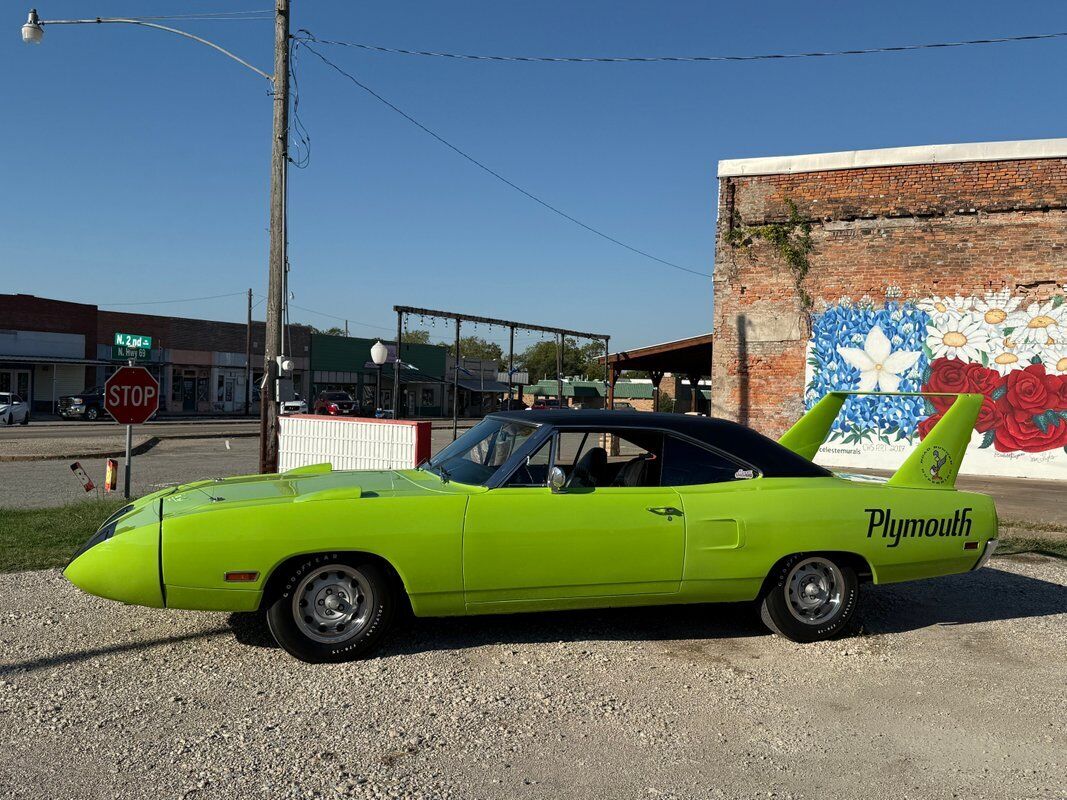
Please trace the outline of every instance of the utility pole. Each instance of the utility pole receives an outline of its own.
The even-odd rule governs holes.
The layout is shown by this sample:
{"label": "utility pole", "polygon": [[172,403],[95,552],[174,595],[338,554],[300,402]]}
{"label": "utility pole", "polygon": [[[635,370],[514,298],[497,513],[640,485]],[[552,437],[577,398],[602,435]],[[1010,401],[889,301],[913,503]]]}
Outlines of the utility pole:
{"label": "utility pole", "polygon": [[252,322],[253,292],[251,288],[248,291],[247,314],[246,341],[245,356],[246,354],[245,385],[244,415],[248,416],[250,412],[251,390],[251,386],[253,373],[252,364]]}
{"label": "utility pole", "polygon": [[284,293],[287,245],[286,212],[288,149],[289,80],[290,76],[289,52],[290,0],[275,0],[275,49],[273,85],[274,92],[270,206],[269,280],[266,310],[266,326],[264,383],[261,389],[260,430],[260,473],[277,472],[278,458],[279,407],[277,402],[278,358],[282,351],[284,315]]}
{"label": "utility pole", "polygon": [[563,393],[563,358],[564,334],[560,333],[557,339],[556,362],[557,388],[558,406],[561,410],[564,406]]}

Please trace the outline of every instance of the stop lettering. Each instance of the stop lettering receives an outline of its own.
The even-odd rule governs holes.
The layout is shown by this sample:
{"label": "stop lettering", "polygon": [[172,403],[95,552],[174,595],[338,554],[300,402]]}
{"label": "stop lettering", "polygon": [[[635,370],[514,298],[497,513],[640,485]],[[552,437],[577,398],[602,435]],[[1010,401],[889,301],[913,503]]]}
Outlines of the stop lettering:
{"label": "stop lettering", "polygon": [[146,421],[158,410],[159,398],[159,385],[155,378],[143,367],[122,367],[113,374],[105,384],[104,399],[105,410],[120,424],[140,424]]}

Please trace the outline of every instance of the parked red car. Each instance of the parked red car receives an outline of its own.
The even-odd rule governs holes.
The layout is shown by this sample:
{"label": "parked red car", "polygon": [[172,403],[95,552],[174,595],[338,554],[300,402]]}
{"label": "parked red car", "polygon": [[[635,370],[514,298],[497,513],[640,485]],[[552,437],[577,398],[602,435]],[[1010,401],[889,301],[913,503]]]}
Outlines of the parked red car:
{"label": "parked red car", "polygon": [[348,393],[341,391],[324,391],[319,393],[314,402],[312,412],[313,414],[339,416],[339,415],[350,416],[358,414],[358,405]]}
{"label": "parked red car", "polygon": [[[534,399],[533,403],[529,410],[543,410],[550,409],[559,410],[561,406],[559,400],[555,398],[545,398],[539,397]],[[562,407],[565,410],[570,407],[564,404]]]}

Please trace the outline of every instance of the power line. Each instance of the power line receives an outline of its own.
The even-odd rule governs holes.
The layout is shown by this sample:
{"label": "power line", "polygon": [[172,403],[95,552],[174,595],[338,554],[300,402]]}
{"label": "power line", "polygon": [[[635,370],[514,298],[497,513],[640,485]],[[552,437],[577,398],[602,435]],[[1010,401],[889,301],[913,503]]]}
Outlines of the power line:
{"label": "power line", "polygon": [[354,325],[389,331],[396,330],[393,328],[364,322],[320,311],[289,302],[287,306],[313,314],[348,323]]}
{"label": "power line", "polygon": [[357,42],[314,38],[308,31],[300,30],[318,43],[392,54],[452,59],[457,60],[536,63],[654,63],[737,62],[832,57],[891,53],[946,48],[1044,40],[1067,37],[1067,32],[1015,36],[945,42],[844,50],[745,55],[673,56],[564,56],[560,57],[544,56],[518,56],[474,54],[404,49]]}
{"label": "power line", "polygon": [[308,41],[318,41],[308,32],[309,39],[300,39],[300,44],[305,47],[319,59],[360,88],[448,148],[490,175],[552,212],[588,231],[623,248],[668,267],[685,272],[707,278],[713,278],[710,274],[692,269],[660,258],[624,242],[581,221],[523,188],[451,143],[382,96],[309,45]]}
{"label": "power line", "polygon": [[273,19],[275,11],[269,9],[254,11],[206,12],[182,14],[128,17],[131,19],[147,21],[152,20],[242,20],[268,20]]}
{"label": "power line", "polygon": [[189,298],[161,300],[130,302],[108,302],[100,303],[100,305],[113,306],[135,306],[177,303],[192,302],[216,299],[236,296],[240,295],[244,296],[248,293],[245,291],[209,296]]}

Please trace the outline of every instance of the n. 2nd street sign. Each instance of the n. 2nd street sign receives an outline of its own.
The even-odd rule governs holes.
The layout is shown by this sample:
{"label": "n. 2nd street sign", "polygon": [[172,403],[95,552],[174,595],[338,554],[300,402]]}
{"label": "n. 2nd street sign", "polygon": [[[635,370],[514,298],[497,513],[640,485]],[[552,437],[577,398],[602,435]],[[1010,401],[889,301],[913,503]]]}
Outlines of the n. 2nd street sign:
{"label": "n. 2nd street sign", "polygon": [[143,349],[150,350],[152,343],[152,336],[115,332],[114,337],[114,345],[137,349]]}
{"label": "n. 2nd street sign", "polygon": [[155,378],[143,367],[132,367],[127,366],[119,369],[106,381],[104,393],[104,408],[119,424],[132,425],[144,423],[159,409],[159,385]]}

